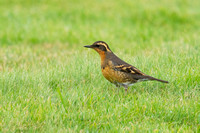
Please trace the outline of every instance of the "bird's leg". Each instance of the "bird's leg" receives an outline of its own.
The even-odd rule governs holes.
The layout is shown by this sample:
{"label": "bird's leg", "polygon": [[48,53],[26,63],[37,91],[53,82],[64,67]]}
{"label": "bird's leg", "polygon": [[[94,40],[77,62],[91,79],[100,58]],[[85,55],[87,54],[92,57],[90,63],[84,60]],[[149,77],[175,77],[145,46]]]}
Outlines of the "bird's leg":
{"label": "bird's leg", "polygon": [[117,87],[118,91],[119,94],[119,89],[120,85],[116,83],[115,86]]}
{"label": "bird's leg", "polygon": [[125,89],[125,92],[127,95],[128,87],[127,85],[123,85]]}
{"label": "bird's leg", "polygon": [[128,88],[126,86],[125,90],[127,93]]}
{"label": "bird's leg", "polygon": [[115,85],[118,89],[120,86],[119,84],[115,84]]}

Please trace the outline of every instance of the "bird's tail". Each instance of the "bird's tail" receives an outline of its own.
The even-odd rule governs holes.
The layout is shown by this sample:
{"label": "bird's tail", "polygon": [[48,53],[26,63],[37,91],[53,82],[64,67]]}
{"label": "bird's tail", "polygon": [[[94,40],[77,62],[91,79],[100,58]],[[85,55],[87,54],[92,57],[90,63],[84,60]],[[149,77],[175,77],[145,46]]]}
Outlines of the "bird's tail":
{"label": "bird's tail", "polygon": [[170,83],[167,81],[159,79],[149,76],[148,77],[149,80],[153,80],[158,81],[164,83]]}

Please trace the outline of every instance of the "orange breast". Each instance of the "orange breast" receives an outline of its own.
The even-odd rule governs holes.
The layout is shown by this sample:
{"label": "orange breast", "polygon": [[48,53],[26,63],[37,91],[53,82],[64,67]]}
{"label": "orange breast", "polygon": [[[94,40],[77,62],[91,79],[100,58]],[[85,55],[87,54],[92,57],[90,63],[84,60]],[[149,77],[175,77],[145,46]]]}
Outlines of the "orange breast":
{"label": "orange breast", "polygon": [[106,54],[102,52],[102,54],[100,51],[99,53],[101,57],[101,68],[103,76],[108,80],[113,83],[114,82],[123,83],[128,81],[130,79],[128,79],[126,74],[124,72],[118,71],[117,71],[113,69],[114,65],[112,61],[106,61],[105,55]]}
{"label": "orange breast", "polygon": [[113,76],[114,74],[114,72],[110,69],[109,68],[107,65],[106,67],[104,67],[101,69],[102,71],[103,76],[108,80],[111,82],[114,82],[115,80]]}
{"label": "orange breast", "polygon": [[113,83],[114,82],[123,83],[129,81],[129,80],[126,75],[127,74],[125,74],[122,72],[113,70],[111,67],[105,66],[107,67],[105,67],[101,69],[102,71],[103,76],[108,80]]}

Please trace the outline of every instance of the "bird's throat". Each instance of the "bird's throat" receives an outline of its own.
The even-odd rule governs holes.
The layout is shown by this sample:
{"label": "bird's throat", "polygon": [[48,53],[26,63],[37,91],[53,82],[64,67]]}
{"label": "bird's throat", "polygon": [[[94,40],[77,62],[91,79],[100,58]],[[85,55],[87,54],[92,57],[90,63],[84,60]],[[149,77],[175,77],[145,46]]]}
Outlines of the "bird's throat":
{"label": "bird's throat", "polygon": [[101,59],[101,66],[104,65],[106,57],[106,56],[105,52],[101,52],[100,54],[99,52]]}

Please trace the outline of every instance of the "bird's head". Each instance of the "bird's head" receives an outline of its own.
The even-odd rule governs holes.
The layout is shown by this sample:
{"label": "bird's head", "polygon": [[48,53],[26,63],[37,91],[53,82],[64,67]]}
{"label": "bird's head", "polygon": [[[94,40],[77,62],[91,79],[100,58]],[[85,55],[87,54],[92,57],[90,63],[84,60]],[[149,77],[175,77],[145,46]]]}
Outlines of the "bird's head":
{"label": "bird's head", "polygon": [[111,51],[108,45],[106,45],[108,44],[102,41],[97,41],[95,42],[91,45],[87,45],[83,47],[90,48],[91,48],[95,50],[101,55],[101,54],[105,54],[107,52],[111,52]]}

